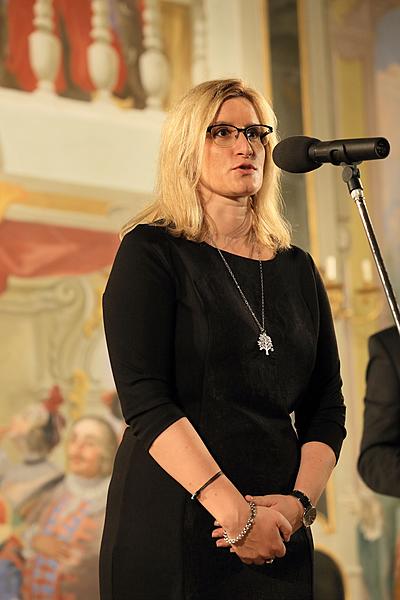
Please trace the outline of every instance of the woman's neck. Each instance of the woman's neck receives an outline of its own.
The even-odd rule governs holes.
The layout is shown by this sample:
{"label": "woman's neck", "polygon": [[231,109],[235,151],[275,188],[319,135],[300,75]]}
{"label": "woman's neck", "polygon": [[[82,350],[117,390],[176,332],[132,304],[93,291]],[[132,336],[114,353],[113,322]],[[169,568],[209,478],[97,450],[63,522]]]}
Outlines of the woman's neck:
{"label": "woman's neck", "polygon": [[241,198],[233,199],[215,196],[208,200],[203,198],[203,206],[209,225],[210,234],[206,241],[217,248],[248,258],[258,258],[264,260],[268,260],[274,257],[274,252],[268,247],[262,247],[253,240],[250,234],[251,230],[251,219],[250,198]]}
{"label": "woman's neck", "polygon": [[244,198],[234,199],[224,198],[215,198],[211,201],[203,201],[204,210],[208,218],[210,227],[210,242],[219,247],[223,248],[227,246],[232,247],[243,244],[248,241],[251,223],[248,199]]}

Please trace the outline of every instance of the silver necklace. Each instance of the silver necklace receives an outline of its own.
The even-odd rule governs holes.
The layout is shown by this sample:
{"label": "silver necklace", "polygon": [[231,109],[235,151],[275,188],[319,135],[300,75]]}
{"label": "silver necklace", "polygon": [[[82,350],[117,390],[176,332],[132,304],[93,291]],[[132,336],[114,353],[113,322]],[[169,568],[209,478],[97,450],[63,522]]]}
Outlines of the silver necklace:
{"label": "silver necklace", "polygon": [[245,305],[258,327],[260,331],[258,339],[258,344],[260,351],[265,351],[266,355],[268,356],[270,352],[274,352],[274,349],[271,337],[266,333],[265,328],[264,301],[263,271],[261,259],[258,260],[259,264],[261,292],[261,296],[262,314],[261,313],[262,322],[260,323],[238,282],[231,268],[220,250],[217,246],[216,248],[224,264],[235,284]]}

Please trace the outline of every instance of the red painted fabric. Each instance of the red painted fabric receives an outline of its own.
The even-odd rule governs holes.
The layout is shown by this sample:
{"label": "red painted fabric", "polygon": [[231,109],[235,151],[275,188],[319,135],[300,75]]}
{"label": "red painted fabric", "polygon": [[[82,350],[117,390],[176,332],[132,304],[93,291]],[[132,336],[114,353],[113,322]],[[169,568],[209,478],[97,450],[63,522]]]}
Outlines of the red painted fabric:
{"label": "red painted fabric", "polygon": [[5,290],[8,276],[28,277],[74,275],[95,272],[111,265],[120,241],[115,233],[96,231],[49,225],[4,220],[0,225],[0,292]]}

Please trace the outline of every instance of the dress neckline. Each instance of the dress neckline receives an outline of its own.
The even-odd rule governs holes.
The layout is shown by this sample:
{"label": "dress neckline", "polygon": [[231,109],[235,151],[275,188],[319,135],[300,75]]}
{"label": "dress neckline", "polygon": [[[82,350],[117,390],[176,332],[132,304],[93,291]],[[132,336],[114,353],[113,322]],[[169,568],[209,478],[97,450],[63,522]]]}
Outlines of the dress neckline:
{"label": "dress neckline", "polygon": [[[236,258],[240,258],[249,261],[255,262],[259,262],[259,258],[252,258],[245,256],[233,253],[223,249],[220,249],[223,253]],[[279,253],[277,251],[274,256],[272,258],[268,259],[261,259],[262,264],[263,263],[273,263],[277,258]],[[214,246],[204,241],[201,243],[203,244],[214,250],[218,249]]]}

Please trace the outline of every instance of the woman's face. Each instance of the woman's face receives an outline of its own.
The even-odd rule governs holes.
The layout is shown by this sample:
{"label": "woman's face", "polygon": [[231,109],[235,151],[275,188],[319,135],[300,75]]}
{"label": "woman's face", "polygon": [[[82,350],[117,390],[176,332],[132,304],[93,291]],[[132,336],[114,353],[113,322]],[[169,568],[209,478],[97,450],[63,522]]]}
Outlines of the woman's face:
{"label": "woman's face", "polygon": [[[232,147],[219,147],[208,134],[206,138],[200,183],[198,189],[203,199],[209,201],[216,197],[222,197],[236,200],[245,199],[254,194],[261,188],[263,180],[263,172],[265,157],[265,149],[263,145],[258,143],[249,143],[242,132]],[[241,128],[260,123],[259,119],[252,104],[247,99],[239,97],[226,100],[221,106],[212,124],[220,123],[234,125]]]}
{"label": "woman's face", "polygon": [[104,433],[100,424],[94,420],[86,419],[76,423],[73,427],[67,442],[67,457],[69,469],[73,474],[86,478],[91,478],[98,477],[101,473],[103,457],[102,449],[103,437]]}

